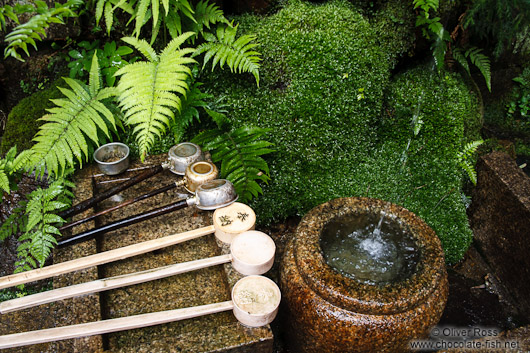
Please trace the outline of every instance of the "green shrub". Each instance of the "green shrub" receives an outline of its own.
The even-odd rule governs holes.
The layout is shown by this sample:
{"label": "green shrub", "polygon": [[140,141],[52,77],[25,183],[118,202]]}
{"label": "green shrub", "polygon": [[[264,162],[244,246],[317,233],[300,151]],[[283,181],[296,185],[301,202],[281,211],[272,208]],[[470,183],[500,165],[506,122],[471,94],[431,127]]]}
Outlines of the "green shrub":
{"label": "green shrub", "polygon": [[247,17],[238,21],[251,32],[257,34],[263,56],[259,89],[243,79],[232,78],[220,75],[205,79],[207,86],[214,88],[214,95],[226,96],[225,102],[232,108],[229,115],[236,127],[250,124],[273,129],[267,139],[273,143],[277,152],[268,157],[272,181],[264,188],[264,194],[254,206],[263,223],[281,219],[290,214],[302,214],[315,205],[330,198],[325,186],[329,182],[320,178],[345,160],[358,164],[367,158],[375,140],[377,118],[383,102],[383,89],[388,83],[390,68],[384,52],[380,49],[376,33],[368,22],[346,2],[333,1],[322,5],[295,2],[275,15],[264,19]]}
{"label": "green shrub", "polygon": [[38,92],[21,100],[11,111],[8,118],[0,147],[0,154],[2,155],[7,152],[10,148],[16,145],[18,151],[30,148],[33,144],[32,140],[42,122],[36,120],[46,114],[46,109],[53,107],[55,105],[49,100],[58,98],[62,96],[61,92],[57,89],[57,85],[63,80],[58,80],[51,84],[50,88]]}
{"label": "green shrub", "polygon": [[469,140],[468,132],[464,133],[467,120],[477,119],[479,108],[478,100],[458,75],[445,73],[441,76],[432,72],[425,65],[396,76],[388,90],[387,111],[392,111],[382,119],[380,135],[383,140],[383,150],[397,143],[396,151],[403,149],[411,135],[410,121],[413,114],[418,114],[424,123],[417,137],[412,139],[408,152],[407,164],[402,175],[404,180],[400,182],[402,190],[390,199],[401,199],[400,203],[423,218],[436,232],[441,240],[448,262],[453,263],[461,259],[471,242],[472,234],[468,224],[461,193],[463,173],[458,164],[458,154]]}
{"label": "green shrub", "polygon": [[[276,152],[266,156],[270,168],[271,180],[264,188],[264,195],[251,203],[257,214],[259,223],[267,224],[292,215],[302,215],[316,205],[337,197],[352,196],[365,196],[383,199],[403,205],[427,221],[439,235],[445,250],[447,261],[453,263],[460,259],[469,246],[471,234],[461,196],[462,172],[457,162],[457,155],[464,143],[464,120],[477,111],[476,101],[460,78],[449,73],[441,78],[426,66],[406,72],[390,81],[395,58],[404,51],[395,47],[382,45],[381,27],[370,23],[345,2],[333,1],[319,5],[295,1],[275,15],[264,19],[248,16],[238,19],[242,27],[258,36],[263,54],[260,88],[253,87],[251,78],[231,78],[220,74],[206,81],[214,95],[224,96],[229,108],[228,116],[238,125],[252,124],[272,130],[266,138],[274,144]],[[402,163],[403,152],[410,138],[414,136],[411,125],[412,117],[420,103],[419,112],[423,124],[417,136],[412,139],[407,153],[406,164]]]}

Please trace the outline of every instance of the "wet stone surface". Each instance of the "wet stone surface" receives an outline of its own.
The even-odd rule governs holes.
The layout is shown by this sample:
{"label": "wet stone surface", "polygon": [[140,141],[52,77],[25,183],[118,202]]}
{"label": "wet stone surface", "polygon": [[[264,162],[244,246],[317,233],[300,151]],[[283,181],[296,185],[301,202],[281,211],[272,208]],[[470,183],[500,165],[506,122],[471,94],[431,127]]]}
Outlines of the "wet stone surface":
{"label": "wet stone surface", "polygon": [[[282,262],[281,275],[281,287],[288,312],[290,346],[294,351],[313,352],[396,352],[407,351],[409,340],[427,336],[429,329],[439,321],[447,299],[448,286],[443,253],[438,239],[432,230],[423,222],[406,210],[377,200],[362,198],[345,198],[334,200],[316,207],[304,216],[297,229],[295,238],[288,246]],[[421,253],[416,272],[406,280],[388,285],[366,285],[341,275],[326,264],[320,249],[320,236],[324,225],[336,217],[347,214],[372,213],[380,214],[384,206],[386,215],[393,215],[409,228]]]}

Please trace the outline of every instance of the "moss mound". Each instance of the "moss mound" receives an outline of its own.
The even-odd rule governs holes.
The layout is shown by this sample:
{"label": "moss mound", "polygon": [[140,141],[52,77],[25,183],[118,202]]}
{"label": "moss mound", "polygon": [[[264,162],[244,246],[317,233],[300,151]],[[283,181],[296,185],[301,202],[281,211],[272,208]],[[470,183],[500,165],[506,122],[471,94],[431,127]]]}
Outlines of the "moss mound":
{"label": "moss mound", "polygon": [[4,136],[3,134],[0,149],[0,154],[3,155],[12,147],[16,145],[18,151],[30,148],[33,144],[32,140],[42,122],[37,120],[47,113],[46,109],[53,107],[55,105],[49,100],[58,98],[62,96],[61,92],[57,89],[57,85],[64,84],[64,80],[58,80],[51,84],[50,88],[37,92],[30,96],[23,99],[13,108],[8,116]]}
{"label": "moss mound", "polygon": [[[457,164],[456,155],[464,143],[464,122],[478,111],[477,101],[459,76],[451,74],[437,75],[426,65],[391,78],[391,73],[397,57],[407,49],[406,39],[399,45],[390,45],[384,41],[404,37],[405,27],[386,37],[380,35],[382,29],[389,27],[389,20],[383,17],[379,23],[371,23],[349,4],[341,1],[333,1],[323,4],[312,4],[295,1],[275,15],[265,18],[246,16],[240,19],[242,27],[258,36],[264,58],[261,73],[261,85],[258,89],[250,80],[216,73],[204,79],[215,95],[224,97],[230,108],[229,116],[235,126],[250,124],[272,129],[267,139],[275,144],[276,152],[268,157],[272,180],[264,188],[264,194],[251,204],[258,216],[258,221],[265,224],[281,220],[290,215],[302,215],[314,206],[337,197],[360,196],[379,198],[403,205],[423,218],[440,236],[449,263],[457,262],[468,248],[472,235],[468,225],[461,190],[463,174]],[[418,134],[414,135],[411,122],[415,113],[424,121]]]}

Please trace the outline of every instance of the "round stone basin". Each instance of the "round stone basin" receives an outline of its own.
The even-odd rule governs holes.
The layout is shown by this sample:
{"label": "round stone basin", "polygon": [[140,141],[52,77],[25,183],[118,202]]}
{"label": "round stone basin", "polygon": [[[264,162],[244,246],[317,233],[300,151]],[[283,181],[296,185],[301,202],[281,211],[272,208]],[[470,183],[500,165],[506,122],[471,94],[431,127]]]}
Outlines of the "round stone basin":
{"label": "round stone basin", "polygon": [[[444,257],[440,242],[434,231],[415,215],[402,207],[376,199],[360,198],[339,198],[316,207],[304,216],[298,227],[294,238],[288,245],[282,262],[281,275],[281,286],[287,308],[290,338],[293,351],[312,352],[396,352],[407,351],[410,340],[426,337],[430,329],[439,321],[447,300],[448,288]],[[381,234],[388,233],[392,235],[390,240],[382,238],[383,245],[392,248],[393,269],[384,269],[386,250],[382,262],[372,263],[372,257],[350,251],[355,246],[343,240],[353,238],[367,250],[377,253],[372,235],[383,215]],[[345,254],[355,261],[360,260],[363,265],[359,270],[351,269],[351,260],[347,259],[345,266],[333,262],[333,258],[339,258]],[[371,270],[378,272],[374,278],[368,274]],[[361,234],[364,228],[369,234]]]}

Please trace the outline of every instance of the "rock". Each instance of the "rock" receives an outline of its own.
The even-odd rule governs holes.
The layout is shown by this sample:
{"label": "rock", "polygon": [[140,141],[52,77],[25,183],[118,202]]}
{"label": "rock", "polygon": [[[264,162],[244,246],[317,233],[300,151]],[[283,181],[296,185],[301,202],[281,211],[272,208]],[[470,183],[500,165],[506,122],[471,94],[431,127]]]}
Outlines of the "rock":
{"label": "rock", "polygon": [[527,280],[530,276],[530,244],[527,239],[530,232],[530,178],[522,171],[508,154],[501,152],[493,152],[481,157],[477,165],[478,181],[473,193],[473,200],[469,210],[470,222],[478,247],[491,267],[494,275],[499,279],[515,299],[519,306],[520,313],[530,318],[530,284]]}

